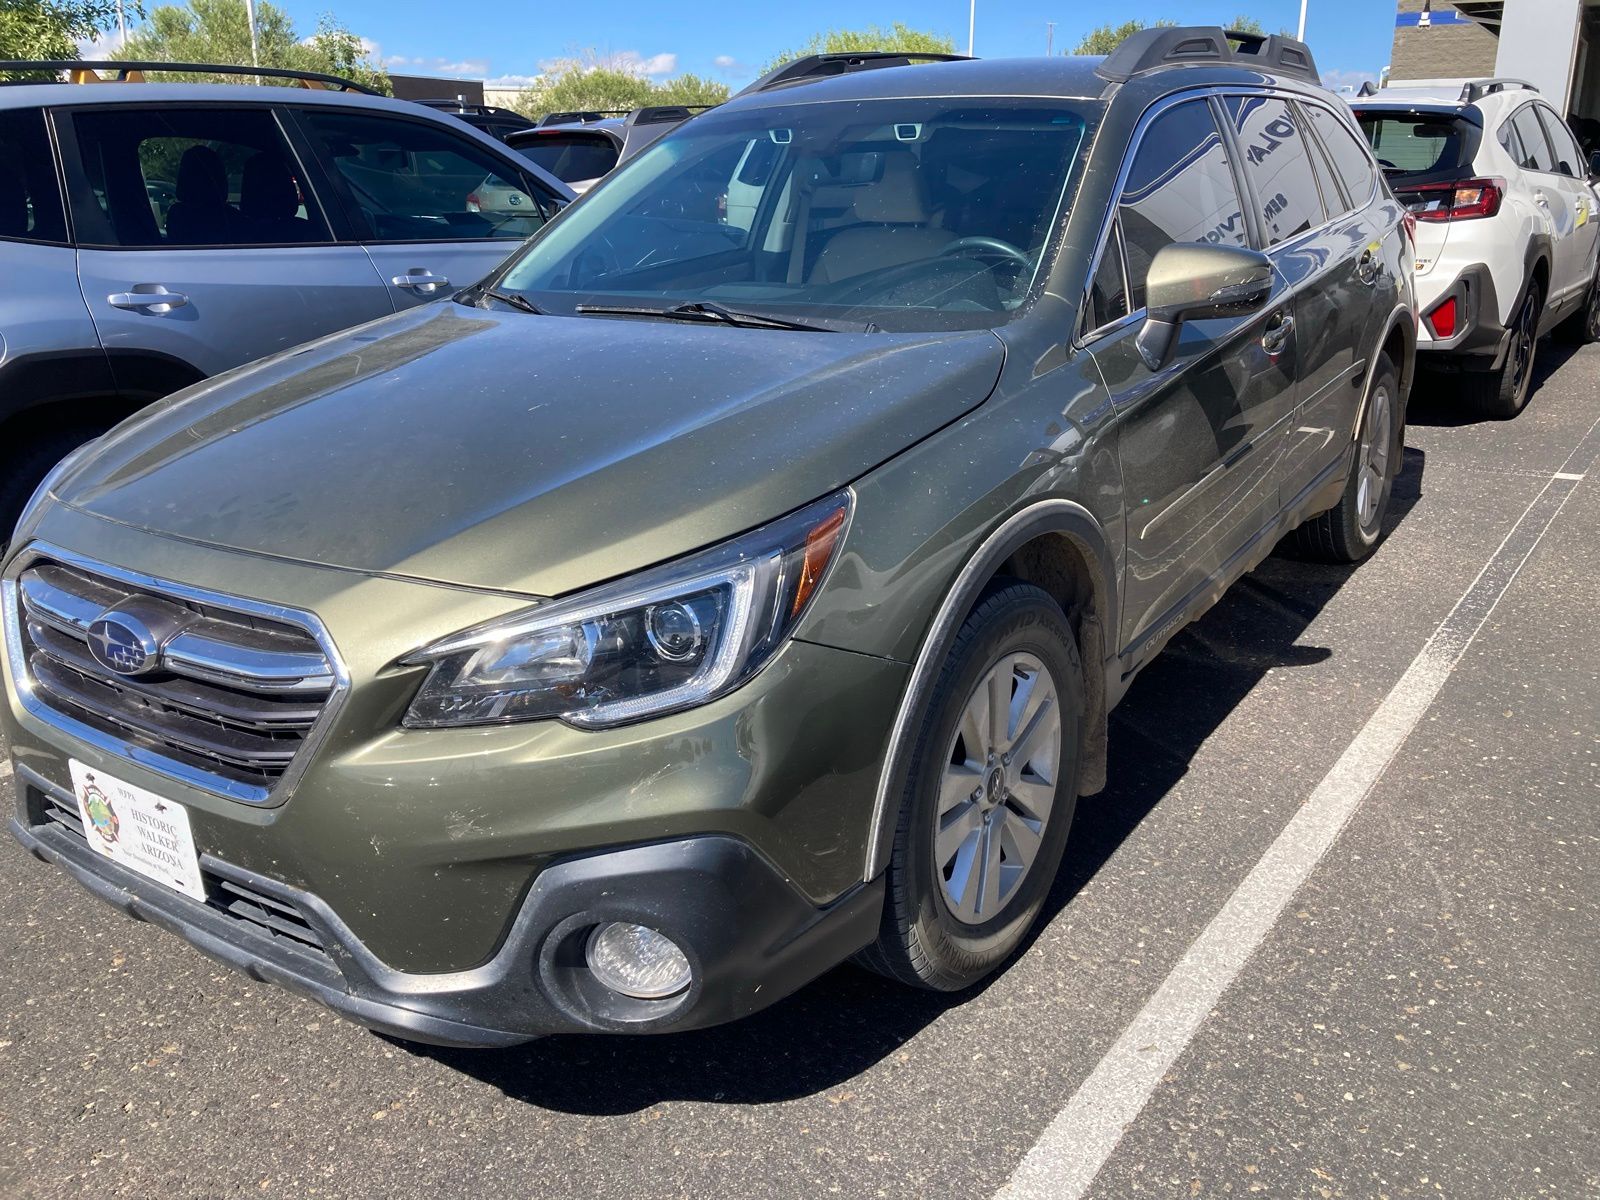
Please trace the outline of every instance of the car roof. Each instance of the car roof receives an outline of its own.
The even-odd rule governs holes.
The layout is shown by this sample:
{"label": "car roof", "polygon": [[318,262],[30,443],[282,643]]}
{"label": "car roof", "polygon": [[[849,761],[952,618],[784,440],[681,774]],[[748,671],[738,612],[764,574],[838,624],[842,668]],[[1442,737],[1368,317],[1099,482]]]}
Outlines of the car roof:
{"label": "car roof", "polygon": [[0,85],[0,109],[158,103],[323,104],[335,107],[361,107],[416,116],[421,109],[439,117],[441,111],[407,101],[361,93],[268,85],[165,82],[111,83],[107,86],[45,82]]}
{"label": "car roof", "polygon": [[1144,71],[1118,85],[1097,73],[1103,56],[1066,56],[961,60],[913,64],[805,80],[738,96],[718,108],[717,112],[804,103],[871,99],[1036,97],[1054,99],[1107,100],[1124,91],[1146,101],[1162,94],[1203,86],[1276,86],[1333,99],[1333,93],[1304,81],[1243,66],[1220,63],[1173,65]]}

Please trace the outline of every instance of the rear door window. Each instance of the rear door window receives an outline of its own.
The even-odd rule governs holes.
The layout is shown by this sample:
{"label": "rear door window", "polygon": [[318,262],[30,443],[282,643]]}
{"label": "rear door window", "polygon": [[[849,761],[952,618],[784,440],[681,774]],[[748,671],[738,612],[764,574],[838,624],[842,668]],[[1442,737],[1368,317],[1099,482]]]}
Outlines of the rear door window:
{"label": "rear door window", "polygon": [[1308,153],[1304,134],[1287,101],[1274,97],[1253,95],[1225,97],[1224,108],[1233,126],[1269,247],[1275,246],[1324,223],[1327,218]]}
{"label": "rear door window", "polygon": [[1308,104],[1305,108],[1311,127],[1328,153],[1338,174],[1346,196],[1352,204],[1359,206],[1365,203],[1371,195],[1376,184],[1376,169],[1369,153],[1347,123],[1320,105]]}
{"label": "rear door window", "polygon": [[351,208],[369,239],[381,242],[436,242],[527,238],[554,212],[554,201],[529,176],[474,142],[432,123],[341,110],[299,109],[298,119],[330,172],[344,188]]}
{"label": "rear door window", "polygon": [[120,106],[74,112],[71,119],[88,191],[72,198],[82,244],[133,248],[318,244],[330,240],[327,226],[273,113],[265,108],[139,108]]}
{"label": "rear door window", "polygon": [[1556,172],[1556,160],[1539,120],[1533,104],[1528,104],[1517,110],[1510,121],[1521,147],[1519,165],[1525,169],[1551,173]]}
{"label": "rear door window", "polygon": [[1119,207],[1132,309],[1145,307],[1147,271],[1156,253],[1167,245],[1183,242],[1244,246],[1248,244],[1247,225],[1227,150],[1206,101],[1184,101],[1160,113],[1147,128],[1131,160]]}
{"label": "rear door window", "polygon": [[62,244],[66,241],[65,220],[54,160],[41,109],[18,109],[0,111],[0,239]]}

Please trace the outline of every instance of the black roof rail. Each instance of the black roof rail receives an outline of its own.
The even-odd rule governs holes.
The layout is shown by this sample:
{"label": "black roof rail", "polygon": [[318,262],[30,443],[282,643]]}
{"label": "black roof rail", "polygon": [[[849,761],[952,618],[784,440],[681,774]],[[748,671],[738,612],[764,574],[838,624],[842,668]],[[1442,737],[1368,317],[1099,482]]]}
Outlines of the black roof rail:
{"label": "black roof rail", "polygon": [[779,66],[741,90],[737,96],[760,93],[784,86],[871,69],[954,61],[968,61],[970,56],[928,52],[861,51],[857,52],[813,54],[792,60]]}
{"label": "black roof rail", "polygon": [[716,105],[656,105],[641,107],[630,112],[626,119],[626,123],[631,126],[659,124],[664,123],[679,123],[711,108]]}
{"label": "black roof rail", "polygon": [[424,106],[453,113],[475,115],[489,117],[516,118],[523,120],[528,120],[524,114],[502,107],[450,98],[427,98],[413,101]]}
{"label": "black roof rail", "polygon": [[1225,30],[1215,26],[1177,27],[1150,27],[1132,34],[1095,68],[1097,74],[1113,82],[1123,82],[1140,74],[1170,66],[1211,63],[1235,65],[1322,83],[1309,48],[1305,43],[1279,35],[1264,35]]}
{"label": "black roof rail", "polygon": [[538,127],[592,122],[627,115],[628,110],[573,110],[551,112],[544,115],[537,122]]}
{"label": "black roof rail", "polygon": [[1514,89],[1523,89],[1538,92],[1538,86],[1526,80],[1506,77],[1496,77],[1468,81],[1463,87],[1460,97],[1460,102],[1470,104],[1475,103],[1484,96]]}
{"label": "black roof rail", "polygon": [[[90,83],[107,82],[142,83],[146,72],[238,75],[262,78],[287,79],[299,86],[316,90],[350,91],[377,96],[383,94],[371,87],[349,79],[323,73],[281,68],[139,60],[0,60],[0,72],[66,72],[68,83]],[[105,79],[99,71],[115,72],[115,78]]]}

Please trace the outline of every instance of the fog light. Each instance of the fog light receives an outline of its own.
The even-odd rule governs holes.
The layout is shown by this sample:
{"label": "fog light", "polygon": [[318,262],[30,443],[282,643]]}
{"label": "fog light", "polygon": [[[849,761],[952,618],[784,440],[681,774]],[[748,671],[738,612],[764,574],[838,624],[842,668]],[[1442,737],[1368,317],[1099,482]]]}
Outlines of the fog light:
{"label": "fog light", "polygon": [[691,970],[685,954],[671,939],[645,926],[619,922],[597,926],[589,937],[586,950],[587,963],[598,980],[614,991],[633,998],[650,1000],[667,998],[683,991],[690,984]]}

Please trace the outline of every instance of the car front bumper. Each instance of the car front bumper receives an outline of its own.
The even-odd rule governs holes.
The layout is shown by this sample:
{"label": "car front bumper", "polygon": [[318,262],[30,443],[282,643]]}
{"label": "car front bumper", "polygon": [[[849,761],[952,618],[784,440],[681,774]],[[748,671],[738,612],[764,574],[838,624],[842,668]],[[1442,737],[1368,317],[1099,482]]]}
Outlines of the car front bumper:
{"label": "car front bumper", "polygon": [[[450,1046],[503,1047],[553,1033],[636,1033],[688,1029],[735,1020],[783,997],[864,946],[875,936],[882,912],[882,880],[856,887],[828,907],[816,908],[746,843],[726,836],[708,836],[608,851],[560,863],[540,873],[520,906],[500,952],[480,967],[446,974],[409,974],[386,968],[320,898],[206,855],[201,864],[214,898],[203,904],[109,862],[89,848],[81,830],[49,813],[74,807],[72,794],[22,767],[12,834],[34,856],[67,870],[89,891],[126,914],[177,934],[217,961],[323,1004],[349,1020],[407,1040]],[[638,1001],[607,992],[584,967],[582,948],[588,929],[611,920],[640,923],[670,936],[687,953],[694,976],[686,992],[662,1000]],[[237,915],[245,906],[267,915],[292,908],[312,936],[282,934],[288,924]],[[219,904],[215,895],[253,897],[251,906]]]}
{"label": "car front bumper", "polygon": [[[421,678],[393,667],[413,647],[527,601],[233,554],[141,533],[57,508],[48,515],[42,536],[91,559],[222,593],[293,604],[324,619],[351,678],[348,697],[292,785],[263,805],[228,800],[73,736],[21,705],[9,654],[0,724],[13,752],[20,803],[11,831],[36,855],[63,866],[103,899],[181,935],[212,956],[316,999],[361,1022],[416,1040],[493,1045],[559,1031],[655,1031],[718,1023],[772,1002],[864,945],[874,934],[882,904],[875,886],[862,883],[876,788],[896,706],[909,670],[903,663],[793,640],[744,687],[701,708],[618,729],[585,732],[552,721],[478,729],[402,730],[398,721]],[[184,805],[208,881],[208,904],[150,885],[90,851],[75,825],[69,759]],[[572,970],[585,931],[609,920],[637,920],[678,940],[696,971],[688,993],[644,1011],[593,991]],[[239,910],[267,913],[266,921],[235,919]]]}

